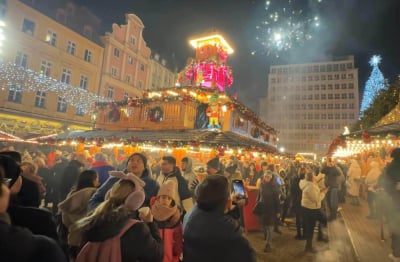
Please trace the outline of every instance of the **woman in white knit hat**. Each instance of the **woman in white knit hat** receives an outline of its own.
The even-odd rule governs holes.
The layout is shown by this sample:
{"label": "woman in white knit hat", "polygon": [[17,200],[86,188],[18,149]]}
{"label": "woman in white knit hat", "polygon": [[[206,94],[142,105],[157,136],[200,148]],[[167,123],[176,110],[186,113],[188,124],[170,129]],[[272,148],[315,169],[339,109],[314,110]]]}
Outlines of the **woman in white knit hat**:
{"label": "woman in white knit hat", "polygon": [[180,211],[178,207],[174,198],[176,189],[175,188],[175,182],[168,180],[161,186],[156,198],[153,199],[151,207],[151,213],[153,214],[155,222],[158,224],[160,235],[163,240],[164,244],[164,253],[163,262],[178,262],[181,256],[183,247],[183,239],[182,224],[180,218]]}

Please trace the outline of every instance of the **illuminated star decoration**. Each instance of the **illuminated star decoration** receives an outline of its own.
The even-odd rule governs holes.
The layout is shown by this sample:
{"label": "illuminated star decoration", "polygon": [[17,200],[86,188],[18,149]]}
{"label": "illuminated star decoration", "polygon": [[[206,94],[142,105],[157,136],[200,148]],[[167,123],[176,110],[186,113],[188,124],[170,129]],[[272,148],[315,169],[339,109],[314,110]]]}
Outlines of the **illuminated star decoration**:
{"label": "illuminated star decoration", "polygon": [[321,2],[323,0],[288,0],[282,1],[278,0],[265,2],[265,11],[267,15],[264,18],[256,27],[257,31],[257,35],[256,39],[262,46],[262,51],[253,51],[252,56],[259,52],[268,55],[274,55],[279,58],[280,53],[288,50],[296,46],[300,46],[313,37],[313,35],[318,29],[320,25],[320,21],[316,11],[317,7]]}

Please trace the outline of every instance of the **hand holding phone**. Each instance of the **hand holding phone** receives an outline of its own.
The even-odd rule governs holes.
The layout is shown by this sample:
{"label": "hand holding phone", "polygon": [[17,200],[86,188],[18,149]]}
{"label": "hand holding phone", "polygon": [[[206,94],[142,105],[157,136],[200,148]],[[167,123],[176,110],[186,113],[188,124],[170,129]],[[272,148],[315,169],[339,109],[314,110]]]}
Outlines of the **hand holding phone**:
{"label": "hand holding phone", "polygon": [[245,199],[246,197],[245,190],[243,182],[243,180],[233,180],[232,183],[233,187],[233,191],[236,196],[240,199]]}

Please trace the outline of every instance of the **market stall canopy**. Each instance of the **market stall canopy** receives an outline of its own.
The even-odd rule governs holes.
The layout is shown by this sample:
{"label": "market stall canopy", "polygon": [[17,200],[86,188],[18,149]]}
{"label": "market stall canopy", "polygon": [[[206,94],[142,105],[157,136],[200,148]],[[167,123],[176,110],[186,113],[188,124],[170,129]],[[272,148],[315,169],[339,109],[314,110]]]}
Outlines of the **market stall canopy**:
{"label": "market stall canopy", "polygon": [[198,129],[196,130],[132,130],[120,131],[104,130],[82,131],[74,131],[58,135],[53,137],[54,141],[67,140],[95,140],[99,138],[112,142],[129,142],[144,143],[148,142],[159,143],[181,143],[184,145],[189,145],[199,143],[199,145],[241,147],[243,148],[248,147],[261,149],[259,151],[277,152],[275,147],[266,143],[264,143],[243,135],[228,131],[223,132],[216,129]]}

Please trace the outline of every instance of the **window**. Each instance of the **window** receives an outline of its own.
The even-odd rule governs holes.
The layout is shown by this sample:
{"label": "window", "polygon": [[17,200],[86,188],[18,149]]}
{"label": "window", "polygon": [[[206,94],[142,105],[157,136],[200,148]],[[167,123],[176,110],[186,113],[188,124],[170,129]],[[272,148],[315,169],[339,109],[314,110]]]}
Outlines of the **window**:
{"label": "window", "polygon": [[355,108],[354,103],[350,103],[349,106],[350,109],[354,109]]}
{"label": "window", "polygon": [[320,119],[320,115],[318,114],[314,114],[314,119],[316,120]]}
{"label": "window", "polygon": [[92,52],[90,50],[86,49],[84,53],[84,59],[85,61],[90,63],[92,60]]}
{"label": "window", "polygon": [[42,60],[41,65],[40,73],[44,75],[49,77],[51,73],[51,68],[52,64],[49,62],[45,60]]}
{"label": "window", "polygon": [[125,82],[129,84],[131,81],[131,76],[130,75],[126,75]]}
{"label": "window", "polygon": [[321,114],[321,119],[326,119],[326,114]]}
{"label": "window", "polygon": [[340,75],[339,74],[335,74],[334,76],[334,80],[339,80],[340,79]]}
{"label": "window", "polygon": [[346,79],[346,74],[341,74],[341,79]]}
{"label": "window", "polygon": [[340,109],[340,104],[335,104],[335,109]]}
{"label": "window", "polygon": [[333,99],[333,94],[328,94],[328,99],[331,100]]}
{"label": "window", "polygon": [[348,85],[348,89],[354,89],[354,84],[353,83],[349,83]]}
{"label": "window", "polygon": [[71,71],[68,69],[64,68],[62,71],[61,80],[62,83],[70,84],[71,82]]}
{"label": "window", "polygon": [[34,22],[30,20],[25,18],[23,22],[22,28],[22,32],[32,35],[34,35],[35,29],[35,22]]}
{"label": "window", "polygon": [[314,77],[314,81],[319,81],[319,76],[317,75],[315,76]]}
{"label": "window", "polygon": [[321,80],[326,80],[326,76],[324,75],[322,75],[321,78]]}
{"label": "window", "polygon": [[111,74],[113,77],[117,77],[117,69],[114,67],[112,67],[111,70]]}
{"label": "window", "polygon": [[315,104],[314,107],[316,110],[319,110],[320,108],[319,104]]}
{"label": "window", "polygon": [[140,88],[141,90],[142,86],[142,81],[139,80],[138,83],[138,88]]}
{"label": "window", "polygon": [[26,69],[27,67],[28,58],[27,54],[21,53],[23,52],[18,51],[16,55],[15,62],[16,65],[22,67]]}
{"label": "window", "polygon": [[124,94],[123,100],[126,101],[129,99],[129,95],[126,91]]}
{"label": "window", "polygon": [[347,119],[347,113],[342,113],[342,119]]}
{"label": "window", "polygon": [[346,69],[346,65],[344,64],[340,64],[340,71],[345,71]]}
{"label": "window", "polygon": [[332,75],[328,75],[328,80],[332,80]]}
{"label": "window", "polygon": [[58,96],[57,109],[58,112],[63,112],[65,113],[67,109],[67,105],[66,100],[65,98]]}
{"label": "window", "polygon": [[315,94],[314,97],[315,100],[319,100],[320,96],[319,94]]}
{"label": "window", "polygon": [[56,46],[57,42],[57,35],[56,33],[49,30],[46,36],[46,42],[53,46]]}
{"label": "window", "polygon": [[353,77],[354,77],[352,73],[350,74],[348,74],[348,79],[353,79]]}
{"label": "window", "polygon": [[350,113],[349,115],[349,119],[355,119],[355,114],[354,113]]}
{"label": "window", "polygon": [[341,98],[343,99],[347,99],[347,93],[342,93]]}
{"label": "window", "polygon": [[328,114],[328,119],[331,119],[329,120],[333,119],[333,114],[329,113],[331,114]]}
{"label": "window", "polygon": [[340,99],[340,94],[336,94],[334,95],[335,99]]}
{"label": "window", "polygon": [[114,94],[114,87],[110,86],[109,85],[107,92],[107,97],[112,98],[113,98]]}
{"label": "window", "polygon": [[326,98],[326,94],[321,94],[321,100],[325,100]]}
{"label": "window", "polygon": [[131,36],[130,39],[130,43],[131,45],[135,45],[136,39],[134,36]]}
{"label": "window", "polygon": [[347,109],[347,104],[345,103],[342,104],[342,109]]}
{"label": "window", "polygon": [[87,90],[88,82],[88,77],[83,75],[81,75],[80,80],[80,87],[83,89]]}
{"label": "window", "polygon": [[43,108],[45,107],[46,93],[44,92],[38,91],[36,92],[35,101],[35,106],[38,107]]}
{"label": "window", "polygon": [[338,64],[334,64],[333,67],[333,71],[338,71],[339,69],[339,65]]}
{"label": "window", "polygon": [[308,104],[308,106],[307,106],[309,110],[312,110],[313,108],[313,104]]}
{"label": "window", "polygon": [[[133,58],[130,56],[128,56],[128,64],[133,64]],[[272,80],[276,80],[274,78]],[[272,82],[274,83],[276,81]]]}
{"label": "window", "polygon": [[76,43],[72,42],[73,41],[68,41],[67,48],[67,52],[72,55],[75,55],[76,49]]}
{"label": "window", "polygon": [[[317,90],[321,90],[320,89],[319,85],[314,85],[314,90],[319,91]],[[322,85],[321,84],[321,86],[322,86]]]}
{"label": "window", "polygon": [[333,109],[333,104],[328,104],[328,109]]}
{"label": "window", "polygon": [[140,65],[140,70],[143,71],[145,70],[145,65],[143,64]]}
{"label": "window", "polygon": [[332,72],[332,65],[330,64],[328,65],[327,66],[327,72]]}
{"label": "window", "polygon": [[326,108],[326,104],[321,104],[320,108],[323,110],[327,109]]}
{"label": "window", "polygon": [[354,99],[354,93],[349,93],[348,96],[349,99]]}
{"label": "window", "polygon": [[328,90],[332,90],[333,89],[333,85],[332,84],[328,84]]}
{"label": "window", "polygon": [[341,89],[347,89],[347,84],[341,84]]}
{"label": "window", "polygon": [[21,103],[22,99],[22,89],[21,85],[13,84],[11,84],[9,88],[9,92],[8,99],[9,102],[20,103]]}
{"label": "window", "polygon": [[335,113],[335,118],[336,120],[340,119],[340,113]]}
{"label": "window", "polygon": [[82,105],[78,105],[77,107],[76,105],[76,115],[79,116],[83,116],[84,114],[84,110]]}
{"label": "window", "polygon": [[312,81],[313,79],[313,77],[312,76],[308,76],[308,81]]}
{"label": "window", "polygon": [[326,66],[325,65],[321,65],[320,68],[320,72],[325,72],[326,70]]}
{"label": "window", "polygon": [[114,55],[115,57],[119,57],[120,53],[118,48],[114,48]]}

